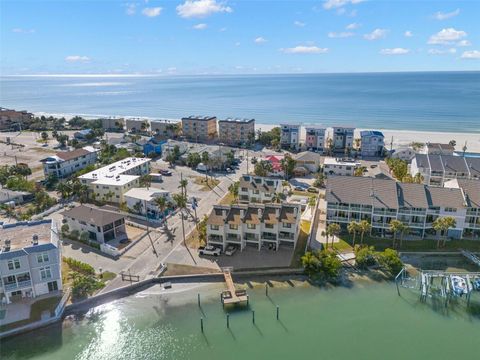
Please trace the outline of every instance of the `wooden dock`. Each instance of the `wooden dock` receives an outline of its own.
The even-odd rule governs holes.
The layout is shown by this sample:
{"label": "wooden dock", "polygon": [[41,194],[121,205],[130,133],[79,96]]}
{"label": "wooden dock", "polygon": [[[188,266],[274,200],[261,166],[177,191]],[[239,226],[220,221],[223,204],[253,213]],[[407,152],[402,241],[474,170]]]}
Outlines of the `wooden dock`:
{"label": "wooden dock", "polygon": [[236,290],[232,277],[230,268],[223,268],[223,272],[227,289],[221,293],[221,300],[223,305],[228,305],[233,304],[233,305],[245,303],[248,305],[248,295],[246,290]]}

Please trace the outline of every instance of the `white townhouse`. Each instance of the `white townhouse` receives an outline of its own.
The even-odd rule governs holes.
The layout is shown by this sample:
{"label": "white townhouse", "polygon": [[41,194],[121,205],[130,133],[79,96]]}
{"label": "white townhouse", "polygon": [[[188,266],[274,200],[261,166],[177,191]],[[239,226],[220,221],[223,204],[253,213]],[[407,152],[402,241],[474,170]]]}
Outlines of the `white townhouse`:
{"label": "white townhouse", "polygon": [[239,188],[238,192],[239,200],[243,202],[256,203],[264,203],[271,202],[275,194],[281,192],[282,188],[282,179],[273,177],[264,177],[245,174],[241,176],[239,183]]}
{"label": "white townhouse", "polygon": [[446,182],[445,183],[444,187],[461,189],[466,208],[466,217],[464,223],[464,232],[463,236],[467,238],[468,237],[475,239],[480,239],[480,180],[464,179],[454,179]]}
{"label": "white townhouse", "polygon": [[58,297],[58,291],[62,290],[61,263],[61,250],[56,225],[50,219],[28,223],[22,222],[0,226],[0,304],[7,304],[20,301],[25,298],[33,298],[43,295],[50,294]]}
{"label": "white townhouse", "polygon": [[343,127],[337,126],[333,128],[333,134],[332,143],[334,152],[344,152],[348,149],[353,149],[354,139],[354,135],[355,127]]}
{"label": "white townhouse", "polygon": [[453,155],[455,150],[454,146],[450,144],[439,143],[435,143],[427,142],[423,147],[420,152],[420,153],[424,154],[435,155]]}
{"label": "white townhouse", "polygon": [[458,156],[452,155],[440,155],[416,154],[412,161],[410,168],[410,173],[413,177],[419,172],[423,178],[423,183],[428,185],[439,186],[443,186],[446,181],[454,179],[480,179],[480,158]]}
{"label": "white townhouse", "polygon": [[78,177],[81,183],[87,185],[94,195],[96,199],[103,200],[114,203],[121,203],[125,201],[124,194],[132,188],[140,186],[139,179],[141,175],[145,175],[150,173],[150,163],[151,159],[147,158],[143,158],[129,157],[98,169]]}
{"label": "white townhouse", "polygon": [[381,179],[362,177],[350,177],[338,176],[327,179],[325,203],[326,202],[327,223],[338,223],[345,228],[352,221],[368,220],[372,226],[372,233],[381,236],[390,233],[390,222],[395,219],[402,221],[410,227],[410,234],[421,238],[428,237],[433,238],[435,234],[432,223],[439,217],[453,217],[456,221],[456,227],[448,230],[448,236],[452,238],[462,238],[466,227],[467,205],[461,189],[457,188],[443,188],[411,183],[402,183],[389,179]]}
{"label": "white townhouse", "polygon": [[361,143],[361,147],[360,151],[362,157],[381,157],[383,154],[385,145],[384,141],[384,137],[383,133],[379,131],[366,130],[360,132]]}
{"label": "white townhouse", "polygon": [[323,170],[324,175],[328,177],[329,176],[335,176],[333,175],[342,176],[354,176],[355,170],[361,166],[360,162],[353,159],[344,159],[338,158],[326,157],[324,161]]}
{"label": "white townhouse", "polygon": [[281,129],[281,134],[280,143],[281,147],[285,148],[298,149],[300,140],[300,130],[301,126],[299,125],[286,124],[282,124],[280,125]]}
{"label": "white townhouse", "polygon": [[97,150],[90,146],[89,146],[71,151],[58,152],[54,155],[48,157],[44,159],[40,160],[43,164],[45,179],[52,175],[60,179],[65,178],[86,167],[95,164],[97,160]]}
{"label": "white townhouse", "polygon": [[305,146],[307,150],[323,153],[325,149],[325,138],[326,128],[320,127],[306,127],[305,130],[306,134],[305,141]]}
{"label": "white townhouse", "polygon": [[240,204],[228,206],[220,205],[215,205],[207,220],[207,242],[209,245],[220,246],[224,249],[229,245],[234,245],[242,250],[247,246],[252,246],[259,250],[264,246],[271,246],[278,250],[280,246],[285,246],[294,247],[298,238],[300,227],[301,212],[300,205],[294,204],[284,203],[282,204]]}

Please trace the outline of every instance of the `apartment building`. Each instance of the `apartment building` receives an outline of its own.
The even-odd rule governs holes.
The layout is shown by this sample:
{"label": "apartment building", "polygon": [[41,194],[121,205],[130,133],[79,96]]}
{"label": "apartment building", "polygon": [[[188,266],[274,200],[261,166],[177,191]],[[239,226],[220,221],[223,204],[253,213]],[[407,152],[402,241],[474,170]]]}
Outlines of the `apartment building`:
{"label": "apartment building", "polygon": [[282,189],[282,179],[270,177],[253,176],[252,175],[245,174],[241,176],[239,183],[239,200],[243,202],[254,203],[267,203],[273,201],[275,194],[280,193]]}
{"label": "apartment building", "polygon": [[453,155],[440,155],[416,154],[412,161],[410,168],[410,173],[413,177],[418,173],[420,173],[424,180],[424,184],[436,186],[443,186],[446,181],[453,179],[480,179],[480,158],[455,156]]}
{"label": "apartment building", "polygon": [[298,149],[300,140],[300,131],[301,125],[281,124],[281,133],[280,144],[282,148]]}
{"label": "apartment building", "polygon": [[177,132],[176,131],[177,127],[180,128],[181,123],[177,121],[163,120],[152,120],[150,123],[150,128],[153,134],[156,138],[165,139],[171,139],[177,136]]}
{"label": "apartment building", "polygon": [[33,119],[33,114],[26,111],[18,111],[10,109],[0,107],[0,130],[20,129],[23,123],[29,121]]}
{"label": "apartment building", "polygon": [[198,142],[207,141],[216,138],[217,134],[217,118],[213,116],[195,116],[191,116],[182,118],[182,133],[188,140]]}
{"label": "apartment building", "polygon": [[255,119],[236,119],[229,118],[218,121],[219,135],[219,140],[225,144],[234,145],[241,145],[246,144],[250,142],[251,138],[255,136]]}
{"label": "apartment building", "polygon": [[25,298],[33,298],[43,295],[49,294],[57,296],[62,287],[61,266],[61,255],[60,244],[55,223],[50,220],[26,223],[26,222],[3,225],[0,229],[0,304],[8,304],[20,301]]}
{"label": "apartment building", "polygon": [[326,129],[317,127],[305,127],[306,134],[305,141],[305,147],[309,150],[318,152],[323,153],[325,150],[325,137]]}
{"label": "apartment building", "polygon": [[354,142],[354,135],[355,127],[333,127],[332,147],[334,152],[344,152],[348,149],[352,149]]}
{"label": "apartment building", "polygon": [[80,176],[79,179],[81,183],[87,185],[94,195],[96,199],[114,203],[121,203],[125,201],[124,194],[132,188],[140,186],[139,177],[150,173],[150,158],[139,158],[131,157],[116,162]]}
{"label": "apartment building", "polygon": [[123,131],[125,126],[125,120],[124,118],[116,117],[106,117],[100,119],[102,126],[102,128],[106,131]]}
{"label": "apartment building", "polygon": [[86,167],[95,164],[97,160],[97,150],[90,146],[79,149],[76,149],[72,151],[58,152],[56,154],[41,160],[43,167],[45,178],[51,176],[55,176],[60,179],[65,178]]}
{"label": "apartment building", "polygon": [[435,155],[453,155],[455,150],[454,146],[450,144],[437,143],[433,143],[427,142],[424,146],[420,152],[420,153],[424,154]]}
{"label": "apartment building", "polygon": [[125,121],[126,126],[125,127],[127,132],[135,133],[142,132],[148,132],[150,128],[150,123],[148,120],[140,118],[127,118]]}
{"label": "apartment building", "polygon": [[63,215],[64,223],[69,226],[69,232],[76,230],[81,234],[84,233],[88,233],[89,239],[102,244],[108,243],[109,241],[127,239],[124,215],[112,211],[108,211],[89,206],[81,205],[80,206],[74,207],[61,213]]}
{"label": "apartment building", "polygon": [[382,132],[378,131],[373,131],[369,130],[360,132],[361,142],[361,147],[360,152],[362,157],[381,157],[383,154],[385,145],[384,140],[384,136]]}
{"label": "apartment building", "polygon": [[462,179],[454,179],[445,182],[445,187],[461,189],[466,209],[466,216],[464,224],[464,231],[463,236],[467,238],[480,239],[480,180]]}
{"label": "apartment building", "polygon": [[227,206],[215,204],[207,220],[207,243],[210,245],[220,246],[224,249],[229,245],[234,245],[242,250],[247,246],[253,246],[259,250],[264,246],[271,246],[278,250],[280,246],[285,246],[294,247],[299,236],[301,214],[300,205],[283,203],[285,204],[243,204]]}
{"label": "apartment building", "polygon": [[390,222],[396,218],[410,227],[410,236],[415,236],[421,238],[428,237],[432,238],[436,235],[432,226],[434,221],[439,217],[453,217],[456,221],[456,227],[448,230],[448,236],[452,238],[461,238],[464,234],[467,209],[461,188],[443,188],[427,186],[422,184],[402,183],[393,180],[362,177],[345,177],[339,176],[327,179],[325,202],[326,200],[327,223],[338,223],[345,228],[352,221],[358,221],[367,220],[372,224],[372,234],[383,236],[390,233]]}
{"label": "apartment building", "polygon": [[135,210],[135,211],[139,210],[140,214],[145,215],[150,218],[156,219],[164,217],[166,215],[161,213],[161,210],[158,206],[155,200],[160,197],[164,197],[167,203],[173,203],[170,193],[169,191],[153,188],[133,188],[128,191],[124,194],[125,201],[129,209]]}
{"label": "apartment building", "polygon": [[353,159],[347,159],[327,157],[324,159],[323,172],[325,176],[354,176],[355,170],[361,166],[361,163]]}

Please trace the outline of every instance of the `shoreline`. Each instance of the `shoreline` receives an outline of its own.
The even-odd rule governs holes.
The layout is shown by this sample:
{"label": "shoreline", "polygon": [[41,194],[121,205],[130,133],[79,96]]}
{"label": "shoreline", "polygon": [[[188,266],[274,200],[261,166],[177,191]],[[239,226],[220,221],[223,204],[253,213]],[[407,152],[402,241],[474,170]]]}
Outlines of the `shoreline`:
{"label": "shoreline", "polygon": [[[441,143],[447,143],[451,140],[456,140],[456,151],[461,151],[465,143],[467,144],[467,152],[480,152],[480,133],[456,132],[441,132],[435,131],[413,130],[375,129],[357,128],[355,131],[355,136],[357,139],[360,135],[360,131],[367,130],[377,130],[383,132],[385,139],[385,146],[389,150],[392,142],[392,148],[399,148],[406,147],[413,142],[419,142],[424,143],[428,142]],[[86,119],[93,119],[103,117],[134,118],[133,116],[92,114],[77,114]],[[68,120],[78,115],[68,114],[40,112],[34,112],[34,116],[47,116],[64,117]],[[255,123],[256,130],[267,131],[279,126],[278,124],[269,124]],[[302,128],[300,136],[301,141],[305,139],[305,129]],[[160,119],[151,117],[134,117],[148,120]],[[166,120],[180,122],[180,119],[166,118],[160,118]],[[327,127],[327,136],[331,136],[331,127]],[[299,125],[307,126],[315,124],[301,124]]]}

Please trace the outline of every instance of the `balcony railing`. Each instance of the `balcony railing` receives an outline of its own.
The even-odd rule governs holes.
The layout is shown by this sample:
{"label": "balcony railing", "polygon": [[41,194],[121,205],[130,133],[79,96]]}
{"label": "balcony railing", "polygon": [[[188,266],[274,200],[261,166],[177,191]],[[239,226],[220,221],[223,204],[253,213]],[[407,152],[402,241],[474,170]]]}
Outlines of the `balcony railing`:
{"label": "balcony railing", "polygon": [[264,233],[263,232],[262,237],[265,240],[277,240],[277,239],[276,235]]}
{"label": "balcony railing", "polygon": [[279,240],[294,240],[294,234],[290,233],[279,233]]}
{"label": "balcony railing", "polygon": [[217,242],[223,242],[223,237],[218,235],[211,235],[208,237],[208,241]]}
{"label": "balcony railing", "polygon": [[9,291],[9,290],[25,288],[26,287],[31,287],[32,283],[31,284],[31,280],[26,280],[17,282],[14,283],[4,284],[5,288],[5,290]]}
{"label": "balcony railing", "polygon": [[226,239],[228,241],[240,242],[240,236],[232,234],[227,234]]}

